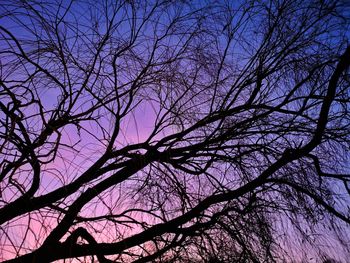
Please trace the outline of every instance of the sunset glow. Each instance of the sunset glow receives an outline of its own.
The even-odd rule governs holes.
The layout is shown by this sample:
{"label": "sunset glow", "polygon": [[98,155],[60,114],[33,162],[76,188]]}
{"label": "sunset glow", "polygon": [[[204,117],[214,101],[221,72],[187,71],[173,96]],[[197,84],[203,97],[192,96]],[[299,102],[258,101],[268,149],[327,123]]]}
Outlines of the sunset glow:
{"label": "sunset glow", "polygon": [[156,263],[307,262],[346,262],[350,255],[350,173],[349,160],[350,138],[350,7],[347,1],[325,0],[241,0],[237,1],[215,0],[202,1],[192,0],[106,0],[102,1],[78,0],[7,0],[0,2],[0,260],[9,263],[25,262],[152,262]]}

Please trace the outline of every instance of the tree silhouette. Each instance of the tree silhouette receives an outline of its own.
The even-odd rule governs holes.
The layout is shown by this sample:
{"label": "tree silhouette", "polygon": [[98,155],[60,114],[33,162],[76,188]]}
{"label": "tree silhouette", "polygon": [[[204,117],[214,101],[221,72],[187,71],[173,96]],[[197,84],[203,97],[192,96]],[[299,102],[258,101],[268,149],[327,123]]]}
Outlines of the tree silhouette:
{"label": "tree silhouette", "polygon": [[8,262],[51,262],[63,259],[84,262],[234,262],[284,262],[309,249],[315,257],[321,251],[340,258],[349,254],[346,245],[350,219],[348,206],[349,196],[348,151],[350,144],[349,81],[350,48],[348,39],[349,11],[345,1],[317,0],[174,1],[170,0],[90,1],[8,1],[0,4],[0,171],[1,175],[0,242],[1,260]]}

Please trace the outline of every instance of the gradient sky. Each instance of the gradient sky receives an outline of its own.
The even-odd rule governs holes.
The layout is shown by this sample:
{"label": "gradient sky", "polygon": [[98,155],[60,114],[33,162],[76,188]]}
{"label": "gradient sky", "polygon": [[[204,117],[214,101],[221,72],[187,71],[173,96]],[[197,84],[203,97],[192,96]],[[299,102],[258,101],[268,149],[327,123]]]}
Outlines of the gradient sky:
{"label": "gradient sky", "polygon": [[[110,133],[115,123],[111,113],[106,110],[101,110],[98,114],[100,127],[92,120],[83,121],[81,129],[74,125],[68,125],[60,130],[62,144],[55,159],[43,167],[41,186],[37,192],[37,196],[47,193],[71,182],[89,168],[104,151],[108,141],[106,134]],[[129,145],[144,142],[149,138],[159,117],[166,112],[160,101],[167,92],[157,94],[155,85],[145,85],[144,94],[140,91],[132,104],[133,108],[122,120],[120,124],[120,132],[114,145],[117,150]],[[55,214],[50,211],[43,209],[42,214],[34,214],[31,220],[27,215],[16,219],[8,225],[1,229],[0,240],[2,253],[0,261],[15,254],[14,247],[23,245],[24,250],[18,253],[28,252],[32,248],[41,244],[48,233],[57,224]],[[108,213],[110,208],[112,212],[120,212],[132,205],[143,205],[137,196],[133,196],[132,188],[143,183],[139,180],[142,174],[136,174],[131,180],[115,187],[106,193],[101,194],[101,198],[95,198],[81,211],[81,215],[93,216]],[[150,46],[153,42],[149,39],[162,33],[164,23],[168,23],[177,10],[173,9],[167,14],[161,15],[157,27],[151,23],[143,28],[140,39],[136,44],[135,53],[139,58],[130,59],[126,56],[117,61],[120,73],[117,83],[122,86],[130,87],[129,81],[135,78],[142,65],[141,61],[150,54]],[[106,19],[98,12],[103,9],[103,4],[98,5],[101,9],[90,9],[88,2],[80,2],[72,7],[72,11],[79,19],[80,30],[77,41],[98,42],[98,34],[86,34],[92,29],[86,26],[97,21],[102,22],[93,26],[96,32],[105,33],[106,29]],[[34,30],[45,39],[49,39],[44,29],[36,27],[38,22],[18,13],[20,19],[16,21],[11,20],[11,16],[0,17],[0,25],[11,31],[16,38],[23,40],[33,36],[27,30]],[[61,100],[62,91],[54,85],[50,86],[44,82],[31,83],[31,87],[38,90],[37,96],[42,102],[43,108],[49,112],[45,114],[46,122],[52,117],[50,110],[55,109]],[[127,8],[117,13],[117,20],[122,20],[116,33],[117,37],[112,44],[124,46],[129,36],[131,24],[129,18],[131,10]],[[101,81],[97,81],[92,94],[84,94],[73,109],[74,114],[89,107],[94,93],[107,94],[111,85],[107,77]],[[232,44],[232,49],[239,54],[232,53],[225,62],[234,64],[237,70],[248,62],[248,56],[253,50],[245,50],[237,43]],[[157,50],[156,55],[161,60],[172,52],[176,52],[183,41],[180,36],[173,36],[164,40],[163,46]],[[102,232],[95,236],[97,240],[106,241],[113,241],[118,233],[111,231],[113,224],[95,225]],[[208,186],[208,181],[190,177],[189,188],[198,189],[198,193],[209,194],[215,190]],[[83,63],[90,59],[88,47],[75,47],[75,39],[69,39],[66,45],[72,45],[72,53],[76,52]],[[219,27],[223,28],[217,44],[218,53],[224,53],[226,37],[224,33],[224,16],[222,25],[210,25],[216,33]],[[44,128],[43,120],[37,115],[28,119],[27,125],[37,132]],[[177,125],[169,125],[150,140],[153,142],[179,129]],[[2,189],[2,199],[7,202],[15,199],[19,195],[11,188]],[[74,21],[74,17],[69,13],[66,17],[67,24],[62,26],[62,30],[67,30],[67,36],[74,35],[75,31],[69,29],[69,23]],[[18,69],[9,74],[9,78],[21,80],[26,77],[27,72]],[[90,184],[64,200],[62,207],[71,204]],[[21,173],[16,174],[18,181],[26,185],[31,184],[30,177],[24,175],[29,171],[25,170]],[[277,226],[286,230],[293,237],[294,231],[286,219]],[[39,112],[38,107],[28,107],[22,111],[27,117]],[[141,218],[145,221],[157,222],[156,218],[149,218],[141,213],[132,213],[133,218]],[[193,107],[199,116],[211,108],[203,102],[202,107]],[[211,90],[206,94],[193,96],[189,95],[185,99],[200,100],[213,94]],[[101,66],[108,76],[112,71],[111,65],[101,59]],[[328,254],[334,257],[342,256],[343,251],[339,245],[339,249],[330,250]],[[182,73],[186,75],[186,70],[190,71],[192,66],[188,60],[184,59]],[[252,24],[248,24],[236,34],[251,33]],[[212,80],[203,73],[204,77],[198,76],[204,87]],[[211,57],[203,52],[203,58],[207,58],[208,72],[212,64],[216,65],[216,61],[211,62]],[[60,70],[52,67],[60,81],[67,83],[64,75],[60,74]],[[76,90],[83,82],[78,76],[74,76],[76,83],[72,85]],[[250,35],[252,43],[259,41],[261,37],[258,33]],[[337,246],[337,241],[331,238],[327,240],[320,239],[315,241],[328,241],[330,245]],[[218,175],[218,181],[234,185],[223,176]],[[187,21],[180,25],[191,31],[191,21]],[[132,231],[127,228],[119,232],[133,233],[139,230],[136,226]],[[231,68],[222,74],[230,80],[235,78],[228,73]],[[308,255],[310,262],[316,261],[316,255],[312,255],[313,251]],[[194,1],[193,6],[200,7],[204,1]],[[223,102],[218,99],[212,103],[214,108]],[[3,64],[12,57],[0,56]],[[237,24],[240,18],[238,15],[230,21]],[[0,9],[3,13],[6,9],[14,11],[12,6]],[[70,72],[72,76],[80,70],[73,68]],[[179,180],[187,181],[187,177],[179,175]],[[56,133],[49,138],[53,141],[58,137]],[[287,243],[280,246],[293,250]],[[231,7],[238,8],[241,2],[239,1]],[[167,50],[165,45],[174,45],[172,49]],[[296,137],[294,144],[299,143],[302,139]],[[136,10],[137,14],[141,16],[144,10]],[[50,68],[53,62],[48,62],[45,66]],[[70,1],[63,1],[63,6],[67,6]],[[64,14],[64,8],[60,8],[59,14]],[[34,47],[29,44],[25,48],[29,50]],[[181,12],[189,12],[186,6]],[[175,95],[181,97],[181,89]],[[302,246],[299,239],[294,243]],[[110,57],[107,51],[102,56]],[[169,88],[169,94],[176,93]],[[282,86],[280,92],[285,92]],[[40,151],[45,152],[44,146]],[[265,94],[272,97],[274,94]],[[166,74],[172,75],[167,70]],[[242,96],[241,100],[247,99]],[[41,224],[44,219],[45,225]],[[27,228],[32,231],[26,232]],[[26,12],[24,8],[20,11]],[[110,104],[115,106],[116,102]],[[296,249],[295,253],[300,252]]]}

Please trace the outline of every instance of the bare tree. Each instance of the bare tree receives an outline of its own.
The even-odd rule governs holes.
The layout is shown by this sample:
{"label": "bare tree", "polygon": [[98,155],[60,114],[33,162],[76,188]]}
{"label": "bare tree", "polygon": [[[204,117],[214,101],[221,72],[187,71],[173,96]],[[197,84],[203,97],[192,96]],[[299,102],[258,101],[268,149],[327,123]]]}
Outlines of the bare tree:
{"label": "bare tree", "polygon": [[349,105],[349,10],[345,2],[333,0],[308,0],[182,1],[163,0],[67,1],[7,0],[0,4],[0,181],[1,200],[0,217],[0,259],[7,262],[50,262],[59,260],[113,262],[284,262],[307,250],[308,256],[328,255],[335,258],[350,255],[346,245],[348,241],[350,181],[348,155],[350,138]]}

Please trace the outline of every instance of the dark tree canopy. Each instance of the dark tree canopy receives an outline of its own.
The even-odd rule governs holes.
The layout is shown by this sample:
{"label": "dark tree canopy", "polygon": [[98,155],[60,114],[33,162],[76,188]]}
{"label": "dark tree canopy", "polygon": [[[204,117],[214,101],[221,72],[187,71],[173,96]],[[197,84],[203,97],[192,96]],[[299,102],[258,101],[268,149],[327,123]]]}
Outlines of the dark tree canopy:
{"label": "dark tree canopy", "polygon": [[350,144],[350,43],[349,39],[350,9],[348,1],[328,0],[242,0],[238,1],[136,0],[25,0],[1,0],[0,8],[0,260],[7,262],[309,262],[345,261],[349,258],[350,190],[349,148]]}

